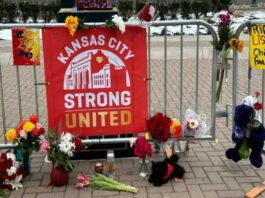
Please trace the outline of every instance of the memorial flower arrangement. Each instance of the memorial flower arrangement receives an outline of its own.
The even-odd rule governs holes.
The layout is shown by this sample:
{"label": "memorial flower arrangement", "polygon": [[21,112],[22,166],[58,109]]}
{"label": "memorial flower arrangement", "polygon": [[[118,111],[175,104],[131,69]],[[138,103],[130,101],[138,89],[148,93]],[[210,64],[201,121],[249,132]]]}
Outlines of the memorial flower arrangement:
{"label": "memorial flower arrangement", "polygon": [[44,127],[38,122],[38,117],[35,115],[31,115],[28,120],[24,120],[20,121],[19,125],[15,128],[10,129],[6,132],[5,136],[8,142],[12,143],[17,144],[17,147],[15,151],[16,157],[20,164],[20,166],[24,172],[25,175],[31,174],[30,173],[31,166],[30,168],[31,155],[33,151],[39,151],[40,147],[40,140],[43,135],[45,131]]}
{"label": "memorial flower arrangement", "polygon": [[183,136],[182,133],[182,127],[180,122],[178,122],[180,121],[176,119],[172,119],[172,122],[170,128],[171,134],[174,138],[178,140]]}
{"label": "memorial flower arrangement", "polygon": [[166,142],[170,137],[170,127],[172,122],[170,118],[162,113],[157,113],[146,121],[146,128],[147,132],[149,132],[153,139],[159,142]]}
{"label": "memorial flower arrangement", "polygon": [[236,51],[242,52],[244,47],[244,42],[235,38],[234,39],[234,34],[231,27],[233,17],[233,13],[228,10],[224,10],[219,13],[218,20],[219,18],[218,27],[218,39],[216,42],[212,42],[213,45],[218,52],[217,59],[218,66],[217,75],[217,80],[218,82],[216,96],[216,102],[219,102],[221,97],[222,85],[224,80],[225,70],[229,69],[228,58],[231,49],[238,50]]}
{"label": "memorial flower arrangement", "polygon": [[14,154],[10,153],[0,153],[0,190],[2,190],[2,193],[1,191],[0,196],[5,197],[4,190],[17,190],[22,187],[21,181],[23,176],[21,170]]}
{"label": "memorial flower arrangement", "polygon": [[74,164],[71,162],[70,157],[74,157],[73,156],[75,152],[79,152],[83,147],[82,140],[78,137],[73,135],[73,134],[66,132],[61,132],[63,133],[57,135],[55,130],[49,130],[48,134],[44,137],[41,140],[41,151],[43,152],[47,152],[49,160],[53,162],[54,166],[56,167],[60,166],[65,168],[68,172],[71,172],[74,168]]}
{"label": "memorial flower arrangement", "polygon": [[184,136],[189,137],[200,137],[204,135],[208,132],[208,128],[206,122],[206,115],[198,114],[192,110],[191,109],[187,109],[185,114],[185,118],[183,126]]}
{"label": "memorial flower arrangement", "polygon": [[144,159],[148,156],[151,157],[152,155],[152,149],[151,144],[145,139],[146,138],[142,136],[138,136],[134,145],[135,145],[134,150],[135,157],[136,156],[140,158],[140,159]]}
{"label": "memorial flower arrangement", "polygon": [[[65,27],[68,28],[69,32],[71,36],[74,36],[75,32],[79,29],[86,28],[85,22],[84,19],[79,18],[76,16],[67,16],[65,20]],[[125,24],[121,16],[115,15],[113,15],[112,18],[108,19],[105,24],[107,27],[118,28],[121,32],[122,34],[125,33],[126,29]]]}

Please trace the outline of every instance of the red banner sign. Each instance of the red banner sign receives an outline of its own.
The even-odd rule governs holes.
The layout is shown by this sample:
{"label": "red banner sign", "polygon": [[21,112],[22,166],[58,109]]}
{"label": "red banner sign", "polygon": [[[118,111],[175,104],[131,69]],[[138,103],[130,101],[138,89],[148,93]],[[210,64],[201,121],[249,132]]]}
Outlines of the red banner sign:
{"label": "red banner sign", "polygon": [[146,30],[141,27],[126,27],[126,32],[122,35],[118,29],[104,28],[92,28],[77,31],[74,37],[70,36],[67,28],[49,28],[43,30],[43,42],[46,82],[48,83],[47,88],[48,116],[49,127],[54,128],[61,124],[64,130],[86,136],[110,135],[143,132],[145,128],[145,121],[147,117],[147,64],[146,41]]}
{"label": "red banner sign", "polygon": [[12,33],[13,53],[13,61],[14,65],[18,66],[19,65],[39,65],[40,63],[40,35],[39,30],[35,29],[12,29]]}
{"label": "red banner sign", "polygon": [[94,10],[111,9],[113,8],[112,1],[113,0],[77,0],[77,8],[80,9]]}

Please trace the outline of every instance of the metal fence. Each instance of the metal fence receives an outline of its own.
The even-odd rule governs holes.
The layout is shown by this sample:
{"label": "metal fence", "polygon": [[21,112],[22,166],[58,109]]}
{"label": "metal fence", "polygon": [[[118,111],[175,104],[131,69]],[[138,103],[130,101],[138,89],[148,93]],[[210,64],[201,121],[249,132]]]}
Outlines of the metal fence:
{"label": "metal fence", "polygon": [[[197,112],[206,114],[209,121],[209,134],[199,139],[215,139],[215,125],[216,105],[215,101],[216,85],[216,50],[212,47],[210,47],[209,59],[202,58],[200,47],[201,41],[199,32],[202,27],[206,28],[210,34],[212,41],[216,41],[217,37],[215,32],[211,25],[203,21],[197,20],[192,20],[188,21],[172,21],[158,22],[143,24],[147,27],[148,33],[148,77],[149,81],[148,90],[149,106],[148,104],[149,115],[159,112],[163,112],[172,118],[177,118],[183,122],[185,108],[192,108]],[[10,148],[13,146],[5,142],[4,133],[8,128],[16,126],[19,121],[23,118],[27,118],[30,114],[35,113],[39,115],[41,123],[47,128],[47,121],[46,98],[44,72],[43,65],[39,67],[12,67],[11,61],[12,57],[12,49],[11,42],[7,42],[1,41],[5,47],[4,52],[0,52],[0,86],[1,112],[0,130],[2,133],[0,137],[0,148]],[[64,26],[64,24],[0,24],[0,29],[25,28],[35,28],[42,29],[48,27],[55,27]],[[124,142],[128,142],[130,138],[123,136],[109,138],[101,137],[96,139],[94,138],[87,138],[82,142],[89,144]],[[196,27],[196,35],[192,36],[194,47],[187,40],[183,30],[191,26]],[[151,27],[159,27],[163,29],[163,36],[157,37],[151,37]],[[180,31],[179,35],[172,36],[168,36],[168,28],[178,27]],[[102,22],[97,24],[86,24],[94,27],[104,25]],[[192,54],[193,59],[185,58],[186,54]]]}
{"label": "metal fence", "polygon": [[[232,115],[234,115],[234,110],[237,104],[241,103],[242,99],[247,95],[252,95],[256,91],[261,91],[261,96],[262,96],[261,100],[262,104],[264,104],[265,94],[265,70],[254,70],[250,67],[249,60],[247,65],[246,63],[247,68],[243,68],[241,67],[243,66],[239,65],[238,57],[240,56],[237,51],[233,51],[233,78],[232,83],[233,81],[232,88]],[[250,33],[251,31],[251,25],[256,24],[265,24],[265,20],[253,20],[242,24],[239,26],[234,36],[238,39],[245,29],[249,30],[246,32]],[[262,120],[264,123],[264,107],[262,110]],[[242,70],[244,71],[244,75],[240,75],[240,80],[239,77],[239,73],[243,71]]]}

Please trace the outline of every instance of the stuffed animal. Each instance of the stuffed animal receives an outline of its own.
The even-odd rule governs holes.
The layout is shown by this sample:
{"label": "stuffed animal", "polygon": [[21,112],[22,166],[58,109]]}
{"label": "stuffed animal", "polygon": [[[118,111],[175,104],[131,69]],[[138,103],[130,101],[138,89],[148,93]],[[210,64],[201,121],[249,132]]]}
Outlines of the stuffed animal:
{"label": "stuffed animal", "polygon": [[[235,109],[235,114],[234,118],[235,126],[234,130],[232,134],[232,139],[236,144],[234,148],[231,148],[226,151],[226,157],[236,162],[242,159],[245,159],[249,157],[251,164],[257,168],[261,167],[263,163],[262,156],[261,156],[264,144],[265,136],[265,130],[263,124],[260,122],[261,120],[259,112],[260,108],[257,108],[257,102],[254,97],[251,99],[252,96],[248,96],[243,100],[243,104],[239,105]],[[251,153],[250,151],[251,148]]]}
{"label": "stuffed animal", "polygon": [[162,161],[154,162],[152,162],[151,174],[149,177],[149,183],[151,183],[155,186],[160,186],[165,183],[167,183],[170,179],[174,178],[176,183],[179,180],[177,179],[182,179],[184,175],[185,171],[183,167],[177,164],[178,159],[179,159],[177,155],[175,154],[172,155],[172,150],[168,148],[166,151],[166,153],[167,157]]}

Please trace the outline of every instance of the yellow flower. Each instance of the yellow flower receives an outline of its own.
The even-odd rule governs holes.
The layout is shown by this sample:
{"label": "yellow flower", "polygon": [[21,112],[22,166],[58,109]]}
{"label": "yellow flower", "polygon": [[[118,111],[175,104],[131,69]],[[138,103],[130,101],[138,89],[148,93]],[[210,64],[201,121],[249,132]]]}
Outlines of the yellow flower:
{"label": "yellow flower", "polygon": [[236,47],[238,40],[235,38],[231,38],[229,41],[230,46],[232,49],[236,49]]}
{"label": "yellow flower", "polygon": [[68,16],[65,20],[65,28],[66,26],[69,30],[71,36],[74,36],[76,29],[77,31],[78,25],[78,17],[74,16]]}
{"label": "yellow flower", "polygon": [[178,125],[179,127],[180,123],[177,119],[173,119],[173,121],[170,127],[171,131],[172,134],[174,130]]}
{"label": "yellow flower", "polygon": [[244,41],[242,40],[238,40],[237,45],[237,50],[241,53],[243,51],[244,47]]}
{"label": "yellow flower", "polygon": [[30,123],[29,121],[25,123],[23,127],[23,130],[26,132],[31,132],[34,128],[35,130],[35,126],[31,121]]}
{"label": "yellow flower", "polygon": [[17,136],[16,130],[14,129],[10,129],[6,132],[5,136],[8,142],[9,142],[13,143],[15,140]]}
{"label": "yellow flower", "polygon": [[151,137],[150,138],[150,134],[151,133],[147,132],[145,134],[145,138],[148,142],[149,141]]}

